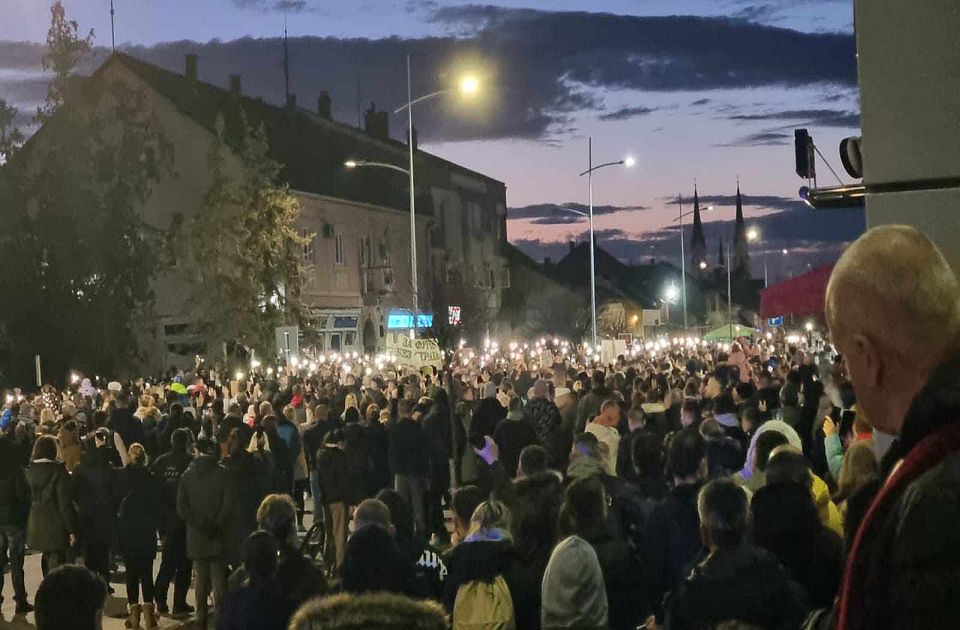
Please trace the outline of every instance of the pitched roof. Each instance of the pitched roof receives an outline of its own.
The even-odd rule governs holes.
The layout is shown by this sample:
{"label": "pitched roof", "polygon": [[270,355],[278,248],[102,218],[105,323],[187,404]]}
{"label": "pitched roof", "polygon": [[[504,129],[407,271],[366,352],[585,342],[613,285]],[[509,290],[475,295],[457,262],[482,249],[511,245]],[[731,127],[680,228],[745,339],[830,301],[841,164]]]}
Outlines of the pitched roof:
{"label": "pitched roof", "polygon": [[[293,188],[301,191],[408,210],[408,181],[402,174],[385,172],[381,169],[347,169],[343,165],[347,159],[361,159],[407,166],[408,152],[407,144],[391,139],[378,139],[359,129],[301,109],[277,106],[260,99],[240,95],[213,85],[201,82],[122,53],[114,53],[93,75],[94,79],[113,63],[120,63],[172,103],[177,110],[209,130],[213,131],[218,115],[224,115],[228,142],[239,143],[241,110],[252,125],[264,124],[272,155],[282,166],[281,177]],[[450,171],[484,181],[489,186],[504,188],[504,183],[420,150],[416,151],[417,211],[432,211],[428,185],[449,185]]]}

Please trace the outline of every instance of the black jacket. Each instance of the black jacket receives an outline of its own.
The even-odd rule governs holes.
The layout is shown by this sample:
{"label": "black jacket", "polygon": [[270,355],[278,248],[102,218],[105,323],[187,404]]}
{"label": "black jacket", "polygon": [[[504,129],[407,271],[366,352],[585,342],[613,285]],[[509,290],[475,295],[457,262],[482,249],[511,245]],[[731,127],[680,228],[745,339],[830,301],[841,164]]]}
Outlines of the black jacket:
{"label": "black jacket", "polygon": [[506,416],[507,411],[496,398],[485,398],[480,401],[473,416],[470,434],[470,437],[483,436],[493,436],[497,426]]}
{"label": "black jacket", "polygon": [[248,583],[225,594],[217,622],[217,630],[285,630],[290,617],[294,611],[289,607],[278,584],[274,581],[263,583]]}
{"label": "black jacket", "polygon": [[402,418],[390,429],[388,455],[391,469],[394,474],[420,476],[427,476],[429,469],[429,450],[427,446],[427,439],[418,422],[408,418]]}
{"label": "black jacket", "polygon": [[116,512],[122,497],[119,486],[119,469],[114,468],[110,461],[116,451],[111,445],[89,450],[73,473],[73,499],[77,509],[81,538],[85,544],[111,544],[114,539],[116,523]]}
{"label": "black jacket", "polygon": [[700,535],[700,521],[697,509],[697,498],[701,485],[681,485],[672,489],[662,503],[653,510],[645,535],[644,554],[651,604],[657,611],[664,595],[675,588],[688,573],[691,565],[703,551]]}
{"label": "black jacket", "polygon": [[122,498],[118,509],[117,524],[119,544],[122,557],[126,559],[153,559],[156,554],[157,533],[162,522],[164,502],[164,488],[161,481],[145,467],[128,466],[119,474],[119,483]]}
{"label": "black jacket", "polygon": [[160,481],[163,488],[163,493],[161,498],[162,506],[162,516],[160,524],[160,532],[164,534],[183,522],[177,514],[176,505],[180,481],[183,474],[187,469],[192,461],[189,455],[181,451],[174,452],[170,451],[160,456],[152,463],[151,470]]}
{"label": "black jacket", "polygon": [[401,552],[392,535],[384,529],[376,525],[367,525],[355,532],[348,541],[341,570],[342,586],[345,592],[357,594],[383,591],[412,596],[415,590],[414,567],[413,562]]}
{"label": "black jacket", "polygon": [[24,472],[20,465],[19,456],[19,449],[8,437],[0,437],[0,526],[11,525],[18,527],[25,527],[30,508],[30,493]]}
{"label": "black jacket", "polygon": [[567,459],[566,442],[562,435],[562,419],[558,408],[554,403],[544,398],[532,399],[524,410],[525,416],[530,420],[536,431],[539,442],[547,452],[549,466],[556,469]]}
{"label": "black jacket", "polygon": [[773,556],[765,551],[743,544],[736,547],[719,549],[698,565],[669,598],[665,606],[665,630],[711,630],[722,621],[735,620],[770,630],[796,630],[804,619],[803,593]]}
{"label": "black jacket", "polygon": [[325,504],[329,505],[349,501],[353,494],[349,481],[349,475],[347,455],[343,450],[335,446],[325,446],[317,453],[316,465],[319,477],[320,500]]}
{"label": "black jacket", "polygon": [[227,559],[231,565],[236,566],[240,564],[242,547],[248,536],[257,529],[256,513],[261,503],[271,490],[269,472],[267,463],[257,455],[243,451],[239,454],[231,456],[224,461],[223,465],[229,473],[234,495],[233,512],[227,523],[228,535]]}
{"label": "black jacket", "polygon": [[347,478],[347,495],[346,502],[350,505],[358,505],[360,501],[373,495],[367,495],[365,491],[368,485],[365,480],[367,465],[367,449],[366,436],[363,426],[358,423],[354,422],[345,424],[344,431],[346,439],[345,453],[347,462],[346,470]]}
{"label": "black jacket", "polygon": [[132,411],[128,408],[121,408],[115,407],[110,411],[110,415],[107,426],[110,430],[120,434],[125,446],[129,448],[132,444],[137,443],[143,444],[146,440],[144,430],[141,421],[134,416]]}
{"label": "black jacket", "polygon": [[367,463],[364,478],[366,496],[375,496],[380,490],[392,486],[392,478],[388,456],[389,438],[386,427],[376,419],[364,428]]}
{"label": "black jacket", "polygon": [[522,414],[520,418],[514,419],[508,415],[507,419],[500,422],[495,431],[493,437],[498,447],[500,460],[511,478],[516,476],[521,452],[525,447],[539,443],[537,433],[531,422]]}
{"label": "black jacket", "polygon": [[608,626],[610,630],[634,630],[643,620],[648,612],[645,585],[641,568],[625,539],[620,537],[619,532],[607,531],[613,528],[608,529],[586,538],[596,552],[603,576],[608,603]]}

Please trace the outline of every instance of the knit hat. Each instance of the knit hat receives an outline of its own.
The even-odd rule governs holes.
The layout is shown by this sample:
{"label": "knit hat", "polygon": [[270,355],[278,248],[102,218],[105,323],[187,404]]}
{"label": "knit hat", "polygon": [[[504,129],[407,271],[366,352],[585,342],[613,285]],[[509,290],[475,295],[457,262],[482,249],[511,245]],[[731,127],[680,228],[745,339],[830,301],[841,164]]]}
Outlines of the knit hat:
{"label": "knit hat", "polygon": [[120,392],[122,389],[122,384],[116,381],[112,381],[107,385],[107,389],[114,392]]}
{"label": "knit hat", "polygon": [[554,548],[544,574],[542,585],[542,628],[564,627],[591,628],[606,627],[608,620],[608,605],[602,572],[594,549],[588,542],[577,536],[570,536],[562,541]]}

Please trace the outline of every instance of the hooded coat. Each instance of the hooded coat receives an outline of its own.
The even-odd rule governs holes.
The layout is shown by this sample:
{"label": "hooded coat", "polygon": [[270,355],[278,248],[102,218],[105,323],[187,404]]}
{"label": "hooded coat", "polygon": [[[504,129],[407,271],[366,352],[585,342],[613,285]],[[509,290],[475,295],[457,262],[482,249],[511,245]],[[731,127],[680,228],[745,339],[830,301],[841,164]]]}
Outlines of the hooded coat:
{"label": "hooded coat", "polygon": [[504,466],[507,473],[511,478],[516,476],[521,452],[525,447],[539,443],[537,433],[534,427],[521,410],[508,412],[505,420],[498,425],[493,436],[499,450],[499,457]]}
{"label": "hooded coat", "polygon": [[541,625],[544,630],[556,628],[606,628],[608,619],[608,604],[600,565],[593,547],[579,536],[570,536],[559,543],[552,553],[543,578],[541,606]]}
{"label": "hooded coat", "polygon": [[69,546],[69,534],[78,532],[77,520],[71,499],[69,476],[62,463],[47,461],[33,461],[27,469],[26,474],[31,496],[31,505],[27,528],[27,545],[32,549],[43,552],[65,551]]}
{"label": "hooded coat", "polygon": [[510,591],[517,628],[531,628],[531,615],[535,615],[536,607],[531,603],[536,592],[525,580],[518,561],[517,551],[508,537],[498,540],[481,540],[466,541],[452,548],[445,558],[449,573],[444,586],[444,605],[448,612],[455,614],[454,606],[457,594],[461,586],[475,580],[491,582],[498,576],[502,576]]}
{"label": "hooded coat", "polygon": [[164,489],[161,481],[145,467],[129,466],[120,473],[120,485],[123,497],[118,510],[117,524],[119,544],[122,557],[126,559],[152,559],[156,557],[157,533],[160,528],[164,503]]}
{"label": "hooded coat", "polygon": [[215,559],[226,559],[228,547],[226,539],[228,530],[229,518],[232,512],[234,499],[232,485],[229,472],[217,463],[214,455],[200,455],[184,473],[180,481],[177,502],[177,512],[187,525],[187,556],[192,560]]}

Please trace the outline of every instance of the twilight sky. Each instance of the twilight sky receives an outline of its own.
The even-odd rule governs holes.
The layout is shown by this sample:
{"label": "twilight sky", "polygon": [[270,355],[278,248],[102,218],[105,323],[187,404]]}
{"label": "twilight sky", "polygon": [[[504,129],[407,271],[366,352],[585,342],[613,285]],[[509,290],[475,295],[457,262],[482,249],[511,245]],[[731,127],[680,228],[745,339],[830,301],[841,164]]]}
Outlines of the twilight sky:
{"label": "twilight sky", "polygon": [[[117,44],[132,54],[182,72],[184,52],[199,52],[201,80],[226,85],[228,73],[242,73],[244,91],[278,103],[284,93],[281,66],[282,2],[288,4],[292,88],[304,107],[311,107],[321,89],[330,90],[338,120],[356,122],[359,103],[393,110],[405,97],[404,53],[413,54],[415,93],[425,93],[449,83],[465,69],[483,77],[483,95],[472,103],[445,96],[414,110],[423,148],[507,182],[511,240],[536,257],[562,254],[566,241],[581,237],[586,224],[549,206],[586,203],[586,182],[576,176],[587,164],[587,136],[593,136],[595,162],[635,156],[638,165],[631,170],[607,169],[595,175],[595,203],[611,207],[597,221],[601,244],[625,260],[679,256],[675,233],[670,230],[677,192],[692,196],[693,182],[716,209],[706,215],[709,252],[713,257],[719,236],[728,238],[736,180],[739,175],[747,214],[761,232],[774,279],[830,259],[863,229],[863,212],[814,214],[795,203],[801,182],[793,172],[792,129],[806,126],[834,168],[840,168],[835,149],[840,139],[860,132],[851,0],[503,0],[487,5],[441,0],[117,0]],[[1,0],[0,5],[0,97],[31,113],[45,92],[39,47],[25,42],[43,42],[49,22],[49,0]],[[70,17],[95,30],[97,45],[110,48],[109,0],[63,0]],[[393,117],[390,127],[397,138],[403,133],[403,120]],[[822,182],[837,183],[821,163]],[[762,274],[761,256],[754,256],[754,273]]]}

